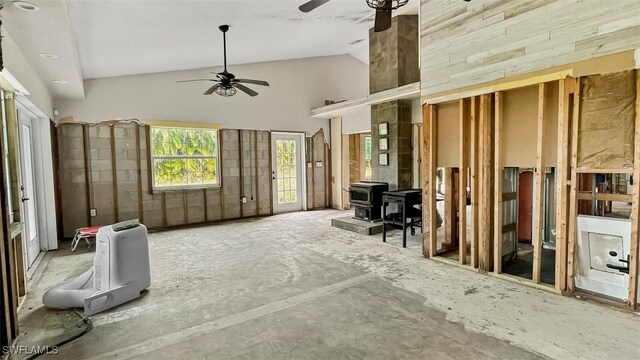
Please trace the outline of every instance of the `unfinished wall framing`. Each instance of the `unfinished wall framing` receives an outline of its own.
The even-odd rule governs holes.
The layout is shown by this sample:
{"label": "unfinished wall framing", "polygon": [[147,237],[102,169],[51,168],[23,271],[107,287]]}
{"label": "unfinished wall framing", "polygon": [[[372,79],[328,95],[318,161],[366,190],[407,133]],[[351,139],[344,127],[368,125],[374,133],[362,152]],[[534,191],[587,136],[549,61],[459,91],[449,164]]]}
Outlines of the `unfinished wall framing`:
{"label": "unfinished wall framing", "polygon": [[[150,127],[136,122],[107,122],[95,124],[63,123],[56,128],[57,163],[56,170],[59,182],[62,237],[68,238],[73,236],[77,228],[93,225],[102,225],[130,219],[140,219],[150,230],[211,223],[219,221],[269,215],[273,214],[272,205],[271,135],[269,131],[222,129],[219,133],[219,166],[221,186],[215,186],[161,190],[153,189],[150,168]],[[307,166],[308,210],[327,207],[326,196],[327,166]],[[323,132],[320,131],[307,139],[307,164],[324,164],[328,151]],[[91,217],[91,209],[95,209],[96,215]],[[242,203],[242,197],[246,197],[246,203]]]}
{"label": "unfinished wall framing", "polygon": [[[629,266],[630,281],[628,305],[635,308],[637,301],[639,201],[638,185],[634,183],[632,195],[601,186],[596,190],[591,186],[597,174],[611,183],[621,184],[632,175],[640,176],[640,79],[637,70],[604,74],[597,74],[540,83],[442,103],[426,103],[423,107],[423,159],[423,200],[425,230],[423,241],[423,255],[445,262],[455,262],[473,269],[557,292],[571,292],[575,290],[576,242],[576,219],[578,214],[609,209],[612,201],[631,202],[632,233]],[[507,169],[533,168],[534,184],[532,195],[532,274],[528,280],[503,274],[504,234],[514,229],[514,224],[505,224],[506,204],[514,198],[514,193],[506,189]],[[437,174],[439,166],[447,174],[457,174],[457,184],[444,177],[444,185],[457,193],[457,203],[452,209],[445,190],[444,230],[439,233],[436,228]],[[553,245],[553,263],[545,263],[543,253],[549,244]],[[468,189],[470,197],[469,205],[460,198],[460,189]],[[552,270],[550,281],[541,271]],[[468,222],[471,226],[469,232],[464,231]],[[442,249],[442,244],[449,244],[450,248]],[[457,221],[446,221],[452,215]],[[623,192],[629,186],[622,184]]]}

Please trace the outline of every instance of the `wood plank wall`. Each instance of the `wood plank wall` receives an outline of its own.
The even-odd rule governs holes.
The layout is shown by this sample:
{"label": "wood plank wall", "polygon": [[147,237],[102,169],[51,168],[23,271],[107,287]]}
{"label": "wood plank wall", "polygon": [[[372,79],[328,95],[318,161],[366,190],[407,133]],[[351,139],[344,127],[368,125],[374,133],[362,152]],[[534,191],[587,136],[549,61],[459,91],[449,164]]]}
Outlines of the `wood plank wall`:
{"label": "wood plank wall", "polygon": [[[217,222],[218,221],[269,215],[273,213],[272,202],[271,137],[268,131],[222,129],[219,134],[221,187],[213,187],[154,191],[151,178],[149,152],[149,127],[135,123],[112,122],[91,125],[75,124],[62,124],[55,129],[54,154],[60,199],[59,207],[61,211],[59,227],[64,238],[72,237],[76,228],[92,225],[103,225],[138,217],[149,229],[161,229]],[[329,167],[324,163],[329,150],[320,131],[307,139],[306,164],[308,209],[325,208]],[[94,208],[98,214],[92,217],[89,212]],[[243,196],[247,198],[247,204],[240,203]]]}
{"label": "wood plank wall", "polygon": [[470,2],[459,1],[421,0],[420,32],[421,36],[421,67],[422,95],[425,96],[516,76],[619,52],[640,48],[640,1],[623,1],[614,6],[608,1],[552,0],[527,1],[499,0],[474,0]]}

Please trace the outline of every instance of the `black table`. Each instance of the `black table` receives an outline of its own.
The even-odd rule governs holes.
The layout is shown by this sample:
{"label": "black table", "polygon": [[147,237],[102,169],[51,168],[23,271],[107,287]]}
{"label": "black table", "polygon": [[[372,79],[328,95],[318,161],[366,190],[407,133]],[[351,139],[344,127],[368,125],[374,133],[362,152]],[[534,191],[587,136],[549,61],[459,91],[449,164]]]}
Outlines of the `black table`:
{"label": "black table", "polygon": [[[413,206],[422,204],[422,189],[409,189],[407,190],[389,191],[383,192],[383,242],[386,242],[386,237],[387,227],[403,230],[403,247],[406,247],[406,236],[407,224],[412,229],[412,235],[416,233],[414,227],[422,227],[422,210]],[[387,206],[392,203],[398,204],[398,212],[387,214]]]}

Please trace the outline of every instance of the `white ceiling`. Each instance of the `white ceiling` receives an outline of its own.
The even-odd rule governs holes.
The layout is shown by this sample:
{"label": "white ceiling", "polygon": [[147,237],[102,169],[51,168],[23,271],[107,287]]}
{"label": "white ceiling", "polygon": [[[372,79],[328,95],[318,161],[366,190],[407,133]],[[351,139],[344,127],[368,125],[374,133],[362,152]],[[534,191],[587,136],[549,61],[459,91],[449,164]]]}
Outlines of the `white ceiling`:
{"label": "white ceiling", "polygon": [[[222,36],[218,29],[218,25],[229,24],[231,28],[227,37],[229,65],[331,55],[350,54],[364,62],[368,62],[368,31],[373,25],[374,11],[367,7],[365,0],[333,0],[307,14],[301,13],[297,7],[307,0],[27,0],[41,7],[40,11],[29,13],[7,6],[6,26],[13,37],[55,97],[84,97],[82,79],[172,71],[217,66],[222,64]],[[394,14],[417,14],[420,0],[410,0],[408,4]],[[50,52],[60,55],[58,59],[42,59],[37,55],[43,52]],[[55,79],[66,79],[70,83],[64,86],[51,83]]]}

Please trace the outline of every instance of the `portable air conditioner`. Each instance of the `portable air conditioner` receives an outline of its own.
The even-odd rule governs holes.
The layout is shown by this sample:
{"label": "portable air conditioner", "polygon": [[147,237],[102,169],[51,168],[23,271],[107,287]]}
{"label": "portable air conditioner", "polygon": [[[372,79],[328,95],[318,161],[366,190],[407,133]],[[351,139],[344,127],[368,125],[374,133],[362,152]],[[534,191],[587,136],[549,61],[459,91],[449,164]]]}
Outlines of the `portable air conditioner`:
{"label": "portable air conditioner", "polygon": [[150,273],[147,228],[136,220],[132,220],[100,228],[96,238],[96,252],[93,266],[81,275],[66,281],[48,290],[43,296],[43,304],[48,307],[61,309],[83,307],[85,316],[89,316],[129,301],[139,297],[141,292],[150,286]]}

